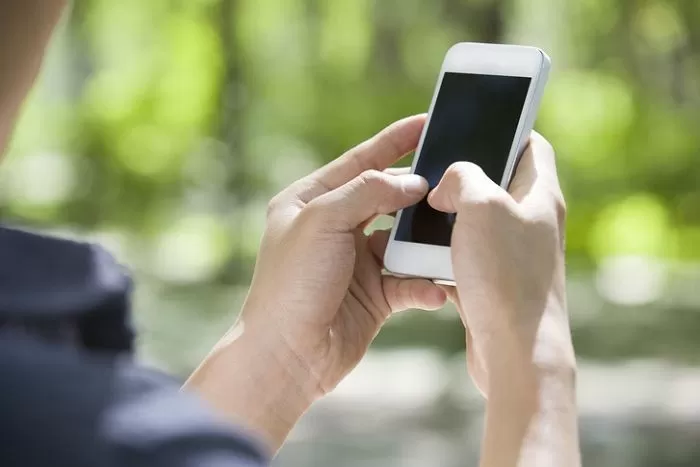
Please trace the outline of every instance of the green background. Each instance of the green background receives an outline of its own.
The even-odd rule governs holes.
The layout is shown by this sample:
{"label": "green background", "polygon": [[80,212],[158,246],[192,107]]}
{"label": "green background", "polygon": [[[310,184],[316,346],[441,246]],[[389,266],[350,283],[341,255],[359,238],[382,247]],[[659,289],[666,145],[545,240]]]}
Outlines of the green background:
{"label": "green background", "polygon": [[[700,5],[697,0],[468,0],[83,0],[75,2],[55,37],[40,80],[26,107],[0,176],[0,214],[5,221],[99,241],[133,270],[137,279],[135,313],[142,332],[139,348],[143,359],[184,377],[234,319],[250,279],[268,200],[283,187],[403,116],[426,111],[445,50],[458,41],[512,42],[540,46],[552,57],[553,67],[536,128],[554,144],[568,209],[567,238],[570,306],[575,344],[580,361],[602,366],[649,359],[690,369],[700,361]],[[445,358],[463,351],[463,331],[453,309],[431,314],[411,313],[392,319],[375,344],[375,351],[409,348],[435,349]]]}

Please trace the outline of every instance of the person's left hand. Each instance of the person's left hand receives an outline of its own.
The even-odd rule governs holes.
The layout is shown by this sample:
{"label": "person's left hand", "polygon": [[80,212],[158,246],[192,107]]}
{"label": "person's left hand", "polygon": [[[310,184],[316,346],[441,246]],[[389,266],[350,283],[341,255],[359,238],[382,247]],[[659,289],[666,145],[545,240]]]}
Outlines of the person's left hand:
{"label": "person's left hand", "polygon": [[[238,397],[248,401],[247,405],[256,404],[255,397],[275,398],[265,393],[267,385],[284,386],[285,398],[296,401],[297,410],[275,406],[286,420],[271,433],[270,423],[256,419],[268,417],[263,413],[253,416],[246,415],[247,408],[231,400],[227,403],[237,405],[234,415],[242,416],[248,424],[256,425],[277,447],[300,414],[312,401],[331,390],[359,361],[382,325],[391,313],[410,308],[437,309],[447,301],[445,292],[427,279],[402,279],[381,274],[382,260],[388,234],[382,230],[368,237],[362,230],[376,215],[387,214],[416,203],[427,194],[427,181],[416,175],[390,173],[384,170],[416,146],[425,120],[421,115],[396,122],[378,134],[317,171],[293,184],[275,197],[269,205],[268,223],[259,254],[252,285],[238,324],[219,348],[237,345],[238,363],[229,365],[248,373],[252,370],[239,363],[241,359],[267,365],[267,370],[256,369],[256,394]],[[196,373],[192,385],[203,387]],[[284,375],[276,379],[268,376],[277,373]]]}

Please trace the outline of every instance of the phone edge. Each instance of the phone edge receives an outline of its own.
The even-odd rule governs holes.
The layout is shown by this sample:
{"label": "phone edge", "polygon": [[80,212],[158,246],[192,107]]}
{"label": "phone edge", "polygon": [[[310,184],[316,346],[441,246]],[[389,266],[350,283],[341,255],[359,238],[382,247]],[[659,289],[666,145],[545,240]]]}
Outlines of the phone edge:
{"label": "phone edge", "polygon": [[[524,123],[518,136],[518,148],[511,160],[507,162],[508,175],[501,184],[502,188],[507,189],[515,173],[517,166],[526,146],[530,135],[534,128],[546,84],[547,84],[551,67],[551,59],[541,48],[530,46],[522,46],[534,49],[541,55],[542,61],[535,88]],[[427,132],[429,124],[444,76],[446,64],[451,51],[465,42],[453,44],[445,54],[431,99],[431,103],[416,151],[411,164],[411,173],[414,173]],[[397,214],[391,229],[386,249],[382,261],[384,270],[392,276],[408,278],[422,278],[446,285],[455,285],[455,278],[435,278],[410,275],[392,270],[388,261],[402,212],[403,208]]]}

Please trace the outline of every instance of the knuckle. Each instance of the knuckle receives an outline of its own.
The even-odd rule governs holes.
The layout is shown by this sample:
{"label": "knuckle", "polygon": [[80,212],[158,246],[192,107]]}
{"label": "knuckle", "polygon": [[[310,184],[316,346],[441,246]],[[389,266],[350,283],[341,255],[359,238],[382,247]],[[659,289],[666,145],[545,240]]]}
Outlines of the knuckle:
{"label": "knuckle", "polygon": [[371,203],[376,204],[376,210],[383,212],[385,208],[385,204],[392,204],[398,194],[393,188],[395,186],[392,177],[378,170],[371,169],[362,173],[359,179],[360,187],[364,186],[367,191],[372,193],[371,197]]}
{"label": "knuckle", "polygon": [[360,177],[360,182],[373,188],[383,188],[388,184],[386,174],[378,170],[374,169],[364,171]]}
{"label": "knuckle", "polygon": [[554,149],[551,143],[541,134],[533,130],[530,137],[530,142],[544,150],[554,152]]}
{"label": "knuckle", "polygon": [[561,227],[565,225],[567,216],[567,205],[563,196],[560,192],[559,194],[554,196],[553,202],[554,206],[554,211],[556,215],[557,225]]}
{"label": "knuckle", "polygon": [[504,211],[510,209],[510,200],[507,194],[498,192],[493,192],[489,193],[485,193],[480,196],[472,198],[468,200],[463,200],[462,204],[466,203],[471,204],[474,208],[482,210],[494,212],[495,211]]}
{"label": "knuckle", "polygon": [[486,203],[490,208],[495,209],[500,209],[509,208],[511,204],[511,200],[510,196],[507,192],[503,191],[495,191],[494,191],[485,196]]}
{"label": "knuckle", "polygon": [[552,196],[549,198],[549,202],[540,203],[530,208],[525,214],[524,219],[525,223],[530,225],[542,232],[559,237],[563,242],[567,211],[567,207],[564,199],[560,192],[552,192]]}
{"label": "knuckle", "polygon": [[558,187],[552,187],[547,189],[545,197],[540,200],[534,210],[539,218],[546,220],[548,223],[560,228],[564,226],[566,222],[567,212],[568,208],[564,197],[561,191]]}
{"label": "knuckle", "polygon": [[282,193],[279,193],[270,199],[267,205],[266,215],[268,219],[273,216],[278,210],[282,202]]}
{"label": "knuckle", "polygon": [[554,154],[555,150],[553,146],[550,141],[543,137],[543,136],[539,135],[539,140],[541,145],[543,149],[544,150],[550,153]]}
{"label": "knuckle", "polygon": [[406,309],[412,307],[414,302],[413,297],[413,292],[410,281],[403,281],[398,284],[397,291],[397,300],[398,304],[401,309]]}
{"label": "knuckle", "polygon": [[470,162],[460,161],[450,165],[443,176],[443,180],[449,188],[449,189],[459,193],[460,199],[460,203],[470,201],[465,192],[465,188],[470,184],[470,179],[472,180],[479,175],[480,167]]}
{"label": "knuckle", "polygon": [[544,241],[551,246],[556,245],[559,249],[564,250],[565,238],[565,227],[555,224],[552,220],[553,214],[545,212],[540,212],[532,215],[523,221],[525,225],[540,241]]}
{"label": "knuckle", "polygon": [[461,178],[466,176],[467,177],[473,174],[481,172],[482,170],[479,166],[471,162],[463,161],[459,161],[450,165],[446,171],[446,175],[452,177]]}
{"label": "knuckle", "polygon": [[520,220],[524,225],[532,227],[539,230],[554,230],[555,227],[552,221],[552,215],[547,209],[540,209],[538,210],[532,210],[522,213]]}
{"label": "knuckle", "polygon": [[313,200],[305,205],[299,214],[298,219],[301,224],[310,225],[315,225],[323,220],[324,214],[324,207],[322,203],[317,200]]}
{"label": "knuckle", "polygon": [[476,222],[495,220],[502,218],[506,210],[502,208],[502,206],[499,201],[488,196],[472,197],[459,197],[456,208],[458,215],[466,216],[467,218],[478,219],[482,220]]}

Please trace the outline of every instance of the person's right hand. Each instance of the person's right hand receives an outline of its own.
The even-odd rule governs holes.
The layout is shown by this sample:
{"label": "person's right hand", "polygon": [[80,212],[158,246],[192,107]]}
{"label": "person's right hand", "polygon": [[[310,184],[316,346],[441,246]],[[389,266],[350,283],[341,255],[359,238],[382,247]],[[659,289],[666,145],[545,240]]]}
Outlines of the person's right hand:
{"label": "person's right hand", "polygon": [[186,384],[195,389],[223,413],[257,431],[274,451],[280,446],[291,428],[311,403],[334,388],[358,363],[383,324],[393,313],[412,308],[440,309],[447,300],[445,292],[429,280],[382,275],[381,262],[386,246],[386,234],[366,235],[362,229],[378,215],[388,214],[416,203],[426,195],[429,183],[420,176],[385,170],[418,144],[425,119],[422,115],[400,120],[330,163],[289,186],[270,201],[267,225],[256,264],[253,281],[238,321]]}
{"label": "person's right hand", "polygon": [[477,387],[489,398],[493,384],[503,385],[503,381],[513,381],[514,375],[523,375],[517,382],[530,381],[535,373],[554,370],[573,371],[575,364],[566,308],[564,265],[564,238],[565,206],[557,176],[553,149],[541,135],[533,133],[529,146],[523,155],[508,193],[488,178],[478,166],[463,161],[452,165],[428,198],[429,204],[439,211],[457,213],[452,239],[452,260],[457,287],[447,289],[467,329],[468,367]]}

